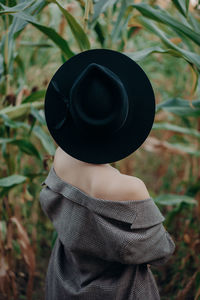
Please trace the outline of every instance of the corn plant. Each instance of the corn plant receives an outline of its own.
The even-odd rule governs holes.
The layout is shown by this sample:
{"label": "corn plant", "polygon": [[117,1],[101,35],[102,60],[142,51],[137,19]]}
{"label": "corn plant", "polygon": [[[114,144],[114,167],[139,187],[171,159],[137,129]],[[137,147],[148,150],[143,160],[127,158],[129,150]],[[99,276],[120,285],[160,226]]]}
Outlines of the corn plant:
{"label": "corn plant", "polygon": [[[164,163],[163,184],[162,192],[154,193],[155,202],[161,207],[168,209],[165,226],[175,230],[171,224],[176,221],[179,214],[187,216],[189,223],[185,224],[184,240],[191,249],[190,254],[199,266],[198,245],[188,238],[189,232],[197,242],[198,233],[193,233],[191,228],[196,226],[193,207],[197,207],[198,193],[200,189],[199,172],[200,152],[199,148],[200,132],[200,99],[200,86],[199,82],[200,60],[199,48],[200,40],[200,29],[198,7],[194,8],[188,0],[172,0],[166,9],[155,1],[105,0],[52,1],[38,0],[2,0],[0,4],[0,94],[1,101],[0,114],[0,138],[2,166],[0,182],[1,215],[0,228],[0,246],[1,250],[0,273],[0,293],[7,299],[25,298],[32,299],[36,274],[37,245],[42,238],[43,230],[51,242],[45,244],[52,248],[56,237],[55,231],[45,229],[40,221],[42,217],[38,202],[39,184],[48,171],[48,162],[52,161],[55,150],[55,145],[46,129],[46,123],[43,111],[45,92],[50,77],[59,65],[81,51],[94,48],[107,48],[123,52],[147,69],[155,61],[154,73],[158,73],[161,60],[169,64],[176,59],[177,63],[182,62],[188,65],[188,80],[192,78],[188,98],[174,96],[164,97],[166,91],[162,91],[162,101],[156,100],[156,116],[152,132],[141,148],[155,155],[153,160],[162,155]],[[198,299],[200,292],[200,270],[198,269],[188,285],[175,291],[179,300],[187,297],[193,283],[197,282],[192,295]],[[184,165],[184,173],[178,176],[172,175],[177,187],[169,179],[167,174],[171,159],[179,157]],[[24,278],[26,272],[17,273],[17,265],[23,259],[27,274],[25,294],[20,295],[18,277]],[[41,71],[39,78],[33,74],[29,80],[30,70],[36,71],[49,65],[54,62],[51,75]],[[179,280],[184,284],[187,276]],[[162,76],[167,77],[167,73],[162,71]],[[181,266],[185,267],[186,259]],[[168,297],[172,300],[172,294]]]}

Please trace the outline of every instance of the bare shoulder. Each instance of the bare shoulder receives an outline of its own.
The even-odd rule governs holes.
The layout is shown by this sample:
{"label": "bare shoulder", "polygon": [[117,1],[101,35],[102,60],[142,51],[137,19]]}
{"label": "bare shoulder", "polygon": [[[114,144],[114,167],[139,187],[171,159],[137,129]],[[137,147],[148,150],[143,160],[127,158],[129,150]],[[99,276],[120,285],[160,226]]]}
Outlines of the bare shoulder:
{"label": "bare shoulder", "polygon": [[[111,200],[127,201],[130,200],[143,200],[151,197],[148,192],[145,184],[142,180],[137,177],[131,176],[124,174],[120,173],[117,169],[113,168],[104,168],[89,166],[82,166],[78,164],[77,165],[72,163],[71,158],[58,147],[54,156],[54,161],[53,165],[58,174],[64,181],[68,182],[82,190],[86,193],[96,198]],[[78,172],[80,176],[76,176]],[[71,170],[67,172],[66,170]]]}
{"label": "bare shoulder", "polygon": [[128,175],[123,174],[119,174],[115,182],[116,186],[116,190],[118,194],[119,195],[120,195],[122,201],[135,200],[143,200],[149,198],[150,198],[150,196],[147,188],[145,184],[140,178]]}

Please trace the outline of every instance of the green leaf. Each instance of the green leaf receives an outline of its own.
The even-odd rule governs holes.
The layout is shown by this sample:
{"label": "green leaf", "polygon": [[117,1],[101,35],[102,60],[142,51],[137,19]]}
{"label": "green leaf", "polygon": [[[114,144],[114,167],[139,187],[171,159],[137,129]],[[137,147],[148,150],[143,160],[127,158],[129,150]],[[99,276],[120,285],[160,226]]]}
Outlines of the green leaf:
{"label": "green leaf", "polygon": [[187,18],[190,23],[197,33],[198,32],[200,31],[200,24],[199,20],[194,17],[192,13],[191,14],[189,10],[188,9],[188,14]]}
{"label": "green leaf", "polygon": [[46,125],[46,122],[44,118],[39,112],[39,111],[32,106],[30,111],[30,115],[31,113],[41,124]]}
{"label": "green leaf", "polygon": [[46,134],[43,129],[39,126],[35,126],[33,129],[33,134],[38,137],[41,142],[43,146],[47,152],[48,154],[53,155],[55,154],[55,146],[52,139],[49,134]]}
{"label": "green leaf", "polygon": [[[161,38],[164,43],[164,44],[180,53],[184,59],[190,63],[193,68],[194,68],[195,65],[200,73],[200,55],[198,55],[194,53],[183,49],[179,47],[170,41],[160,29],[154,25],[151,21],[144,18],[140,16],[139,18],[140,22],[141,23],[148,29],[152,32],[154,33]],[[194,66],[193,65],[194,63]]]}
{"label": "green leaf", "polygon": [[4,70],[4,59],[1,53],[0,56],[0,76],[3,74]]}
{"label": "green leaf", "polygon": [[12,244],[14,251],[18,254],[22,253],[21,252],[21,249],[19,244],[17,240],[12,240]]}
{"label": "green leaf", "polygon": [[15,140],[15,138],[0,138],[0,144],[2,144],[10,142]]}
{"label": "green leaf", "polygon": [[185,0],[186,14],[186,18],[188,13],[190,0]]}
{"label": "green leaf", "polygon": [[[195,100],[189,101],[184,99],[178,98],[172,98],[157,104],[156,107],[156,112],[160,110],[161,109],[168,111],[177,115],[181,117],[188,117],[192,116],[195,117],[199,117],[200,115],[200,100]],[[190,105],[191,103],[192,107]]]}
{"label": "green leaf", "polygon": [[117,36],[118,37],[120,32],[122,32],[123,28],[122,23],[123,17],[128,4],[127,1],[128,0],[122,0],[117,19],[115,22],[114,26],[112,30],[111,37],[112,35],[112,42],[114,42],[117,40]]}
{"label": "green leaf", "polygon": [[187,17],[188,5],[186,9],[186,6],[188,1],[178,0],[172,0],[173,3],[180,12],[180,13],[186,17]]}
{"label": "green leaf", "polygon": [[15,13],[22,11],[31,6],[35,1],[36,0],[33,0],[29,1],[25,1],[14,6],[10,7],[6,6],[1,3],[0,2],[0,6],[4,9],[1,11],[0,10],[0,15],[6,14]]}
{"label": "green leaf", "polygon": [[44,90],[39,90],[41,91],[37,91],[33,92],[22,101],[22,103],[34,102],[35,101],[40,100],[40,99],[45,97],[45,95],[46,91]]}
{"label": "green leaf", "polygon": [[[38,109],[45,107],[43,101],[41,102],[28,103],[17,105],[19,106],[9,106],[1,110],[0,109],[0,114],[7,114],[8,117],[12,120],[20,118],[23,118],[27,116],[30,112],[31,105],[32,106]],[[1,117],[0,120],[0,126],[3,122],[3,120]]]}
{"label": "green leaf", "polygon": [[11,175],[7,177],[1,178],[0,181],[0,187],[8,187],[13,186],[13,185],[22,183],[26,181],[27,177],[20,175],[16,174],[12,174],[14,175]]}
{"label": "green leaf", "polygon": [[98,39],[101,44],[102,48],[103,47],[105,39],[105,33],[103,28],[101,24],[97,21],[94,27],[95,33],[96,31],[97,37]]}
{"label": "green leaf", "polygon": [[199,133],[196,129],[186,128],[176,125],[164,122],[157,122],[159,123],[154,123],[152,128],[155,129],[161,129],[168,130],[181,133],[190,135],[195,137],[199,139],[200,139],[200,131]]}
{"label": "green leaf", "polygon": [[27,124],[23,122],[15,121],[11,120],[6,114],[1,113],[0,116],[4,121],[4,125],[5,125],[12,128],[19,128],[24,127],[26,128],[30,125],[27,125]]}
{"label": "green leaf", "polygon": [[94,5],[94,13],[92,17],[91,23],[94,23],[96,21],[100,14],[104,12],[107,8],[108,7],[113,5],[118,1],[116,0],[99,0],[101,1],[97,1]]}
{"label": "green leaf", "polygon": [[14,140],[9,143],[16,145],[17,146],[18,146],[21,151],[27,154],[32,156],[32,155],[36,157],[40,160],[42,160],[42,158],[40,154],[36,148],[30,141],[23,139],[14,139]]}
{"label": "green leaf", "polygon": [[82,28],[73,16],[65,9],[59,4],[57,0],[52,0],[59,8],[65,17],[76,40],[79,46],[81,51],[85,50],[90,49],[90,43],[88,38],[86,34]]}
{"label": "green leaf", "polygon": [[0,228],[3,242],[7,241],[6,240],[7,234],[7,230],[6,221],[2,220],[0,222]]}
{"label": "green leaf", "polygon": [[144,59],[152,53],[163,53],[170,54],[177,57],[182,57],[182,56],[178,51],[171,49],[164,49],[158,46],[153,46],[155,47],[151,47],[137,51],[133,52],[134,53],[127,52],[123,52],[123,53],[131,58],[136,61],[139,61]]}
{"label": "green leaf", "polygon": [[22,76],[24,77],[25,75],[25,68],[24,63],[20,56],[19,57],[19,53],[16,53],[16,55],[14,55],[14,60],[17,64],[18,66],[17,70],[18,70],[20,71]]}
{"label": "green leaf", "polygon": [[168,143],[167,141],[167,143],[170,147],[171,149],[175,148],[173,149],[177,149],[184,153],[191,154],[189,155],[194,155],[196,157],[200,157],[200,151],[198,151],[191,146],[185,145],[186,144],[176,143]]}
{"label": "green leaf", "polygon": [[[27,21],[24,20],[16,17],[16,15],[14,15],[13,18],[11,25],[9,27],[9,39],[17,38],[18,36],[25,27],[27,25]],[[25,8],[24,11],[26,14],[31,16],[36,15],[47,5],[47,2],[44,0],[36,0],[34,4],[29,7]],[[24,2],[26,2],[25,0]]]}
{"label": "green leaf", "polygon": [[189,196],[185,195],[167,194],[163,194],[161,195],[160,195],[154,199],[156,203],[163,205],[176,205],[184,202],[185,203],[192,205],[194,205],[192,204],[198,205],[198,201],[193,198]]}
{"label": "green leaf", "polygon": [[68,59],[74,55],[74,52],[72,52],[66,40],[63,39],[53,28],[46,26],[42,25],[36,21],[33,17],[24,13],[20,12],[21,13],[16,13],[15,16],[28,22],[38,29],[40,31],[49,37],[61,50],[66,59]]}
{"label": "green leaf", "polygon": [[141,3],[137,4],[132,4],[131,7],[135,8],[144,16],[151,19],[164,24],[171,27],[171,28],[184,34],[190,39],[198,45],[200,45],[200,34],[196,32],[192,29],[176,20],[164,11],[165,10],[159,9],[155,9],[151,7],[151,6],[144,3]]}
{"label": "green leaf", "polygon": [[46,43],[33,42],[25,41],[20,41],[19,44],[23,46],[34,47],[44,48],[48,48],[52,47],[52,44]]}
{"label": "green leaf", "polygon": [[[16,17],[16,14],[13,14],[12,22],[8,29],[8,51],[7,68],[8,72],[12,77],[13,75],[13,65],[15,61],[16,61],[19,66],[19,70],[21,71],[22,77],[23,79],[17,74],[16,78],[20,86],[24,84],[23,63],[18,56],[14,58],[15,52],[15,40],[28,23],[26,21]],[[27,13],[29,15],[33,15],[39,13],[42,8],[47,4],[45,0],[36,0],[38,1],[34,1],[32,5],[27,5],[27,1],[22,1],[24,2],[19,4],[23,6],[23,11]],[[4,53],[6,39],[6,35],[4,35],[3,37],[2,35],[2,40],[0,50],[0,52]],[[13,9],[13,7],[10,8]]]}

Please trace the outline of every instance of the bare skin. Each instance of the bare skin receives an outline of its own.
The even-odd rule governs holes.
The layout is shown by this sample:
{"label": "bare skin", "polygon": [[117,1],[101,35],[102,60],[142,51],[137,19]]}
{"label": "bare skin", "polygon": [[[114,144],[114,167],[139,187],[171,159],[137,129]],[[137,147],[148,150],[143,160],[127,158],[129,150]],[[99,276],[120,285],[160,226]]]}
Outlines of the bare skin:
{"label": "bare skin", "polygon": [[71,156],[58,147],[55,153],[53,165],[56,173],[61,179],[75,186],[84,192],[92,197],[108,200],[128,201],[129,200],[141,200],[145,199],[150,198],[148,191],[143,181],[139,178],[123,174],[122,174],[116,169],[112,167],[109,163],[105,164],[93,164],[84,162],[76,159]]}

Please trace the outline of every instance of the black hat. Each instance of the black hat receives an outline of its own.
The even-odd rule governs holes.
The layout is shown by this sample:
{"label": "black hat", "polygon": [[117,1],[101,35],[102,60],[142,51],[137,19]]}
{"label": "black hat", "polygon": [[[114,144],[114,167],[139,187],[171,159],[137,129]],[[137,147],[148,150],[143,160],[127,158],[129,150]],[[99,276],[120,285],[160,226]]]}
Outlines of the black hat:
{"label": "black hat", "polygon": [[68,154],[77,159],[88,163],[101,164],[114,162],[123,159],[138,149],[146,139],[150,132],[153,125],[155,114],[155,98],[152,86],[147,76],[140,66],[128,56],[117,51],[106,49],[91,49],[75,55],[65,62],[56,72],[53,76],[48,86],[45,97],[45,116],[48,129],[51,135],[59,147]]}

